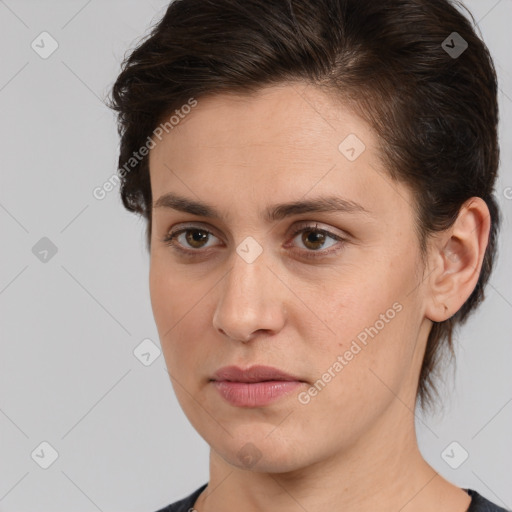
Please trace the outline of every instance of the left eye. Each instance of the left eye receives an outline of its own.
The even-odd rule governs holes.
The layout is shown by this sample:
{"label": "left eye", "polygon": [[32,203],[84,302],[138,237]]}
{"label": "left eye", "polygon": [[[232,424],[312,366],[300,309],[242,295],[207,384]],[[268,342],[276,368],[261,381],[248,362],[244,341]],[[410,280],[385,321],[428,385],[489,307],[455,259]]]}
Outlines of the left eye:
{"label": "left eye", "polygon": [[[300,241],[305,247],[307,249],[311,251],[317,251],[321,249],[326,249],[331,247],[343,239],[340,237],[328,231],[311,226],[309,227],[301,228],[294,233],[294,239],[299,238],[300,234]],[[334,242],[330,245],[325,247],[326,240],[330,238]]]}

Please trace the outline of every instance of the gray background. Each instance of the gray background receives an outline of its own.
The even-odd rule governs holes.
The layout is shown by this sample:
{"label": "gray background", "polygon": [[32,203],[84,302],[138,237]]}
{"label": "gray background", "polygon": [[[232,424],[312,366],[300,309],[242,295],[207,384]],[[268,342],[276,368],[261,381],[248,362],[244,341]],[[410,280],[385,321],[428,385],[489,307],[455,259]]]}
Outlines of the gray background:
{"label": "gray background", "polygon": [[[116,77],[124,53],[163,15],[167,0],[56,1],[0,0],[0,125],[1,157],[0,220],[2,237],[0,279],[1,348],[0,359],[0,511],[152,511],[188,494],[208,480],[208,445],[194,431],[176,402],[161,354],[147,367],[132,352],[145,338],[160,346],[150,307],[143,221],[123,210],[117,188],[98,201],[91,192],[116,173],[118,141],[114,116],[101,102]],[[512,441],[512,389],[510,376],[512,313],[511,260],[512,172],[511,160],[512,84],[510,21],[512,17],[512,0],[473,0],[467,2],[494,57],[500,78],[502,164],[498,194],[504,217],[499,262],[482,308],[460,333],[457,372],[442,391],[447,404],[443,415],[417,417],[420,446],[426,458],[443,476],[462,486],[474,488],[502,506],[512,507]],[[45,60],[30,45],[44,31],[48,31],[60,46]],[[39,466],[52,461],[44,440],[54,448],[59,456],[46,470]],[[43,236],[49,238],[58,250],[45,256]],[[446,461],[462,460],[461,446],[470,456],[455,470]]]}

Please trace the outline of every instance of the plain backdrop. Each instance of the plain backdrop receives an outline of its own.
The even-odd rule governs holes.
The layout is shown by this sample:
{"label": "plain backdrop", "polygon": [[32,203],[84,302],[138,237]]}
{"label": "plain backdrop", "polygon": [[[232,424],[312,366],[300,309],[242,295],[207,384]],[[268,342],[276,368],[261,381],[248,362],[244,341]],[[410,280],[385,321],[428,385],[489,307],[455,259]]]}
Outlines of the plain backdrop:
{"label": "plain backdrop", "polygon": [[[151,512],[192,492],[208,480],[208,447],[191,426],[176,401],[162,355],[158,356],[159,341],[151,310],[148,287],[148,257],[144,243],[144,222],[121,207],[118,187],[100,201],[92,193],[116,172],[118,143],[114,114],[101,103],[118,74],[123,56],[165,12],[167,0],[0,0],[0,163],[1,175],[0,198],[1,247],[0,284],[1,345],[0,360],[0,512],[73,512],[99,511]],[[512,175],[510,138],[512,126],[512,70],[510,24],[512,17],[512,0],[472,0],[467,2],[493,55],[500,79],[501,137],[501,174],[496,192],[504,215],[497,268],[489,285],[485,303],[457,336],[457,370],[442,389],[446,410],[432,417],[416,413],[421,451],[436,470],[460,486],[473,488],[502,506],[512,508],[512,440],[512,380],[510,371],[512,318],[511,259]]]}

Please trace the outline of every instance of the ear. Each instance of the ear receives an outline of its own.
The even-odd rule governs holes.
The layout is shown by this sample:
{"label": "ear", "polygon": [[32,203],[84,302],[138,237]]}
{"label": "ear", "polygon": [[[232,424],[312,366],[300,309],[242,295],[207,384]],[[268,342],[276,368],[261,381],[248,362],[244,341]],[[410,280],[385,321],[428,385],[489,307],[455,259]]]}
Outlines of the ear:
{"label": "ear", "polygon": [[478,197],[473,197],[465,202],[461,208],[455,222],[452,227],[434,237],[429,248],[429,260],[428,293],[425,316],[435,322],[441,322],[453,316],[462,306],[472,293],[478,281],[483,260],[488,242],[490,227],[490,213],[484,200]]}

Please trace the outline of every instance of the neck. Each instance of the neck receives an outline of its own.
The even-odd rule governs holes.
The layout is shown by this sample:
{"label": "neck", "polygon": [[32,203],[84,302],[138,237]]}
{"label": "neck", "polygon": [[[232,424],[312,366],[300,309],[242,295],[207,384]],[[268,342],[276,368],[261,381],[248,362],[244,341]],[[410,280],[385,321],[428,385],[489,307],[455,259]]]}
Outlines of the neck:
{"label": "neck", "polygon": [[277,509],[281,512],[316,511],[334,509],[350,512],[398,511],[403,512],[465,512],[471,498],[463,491],[445,480],[424,460],[418,448],[414,425],[414,415],[401,401],[395,400],[393,408],[372,431],[365,434],[349,449],[334,453],[328,458],[285,473],[262,473],[240,469],[228,463],[212,449],[210,455],[210,477],[208,485],[194,505],[199,512],[237,512],[242,509],[246,512],[260,512]]}

